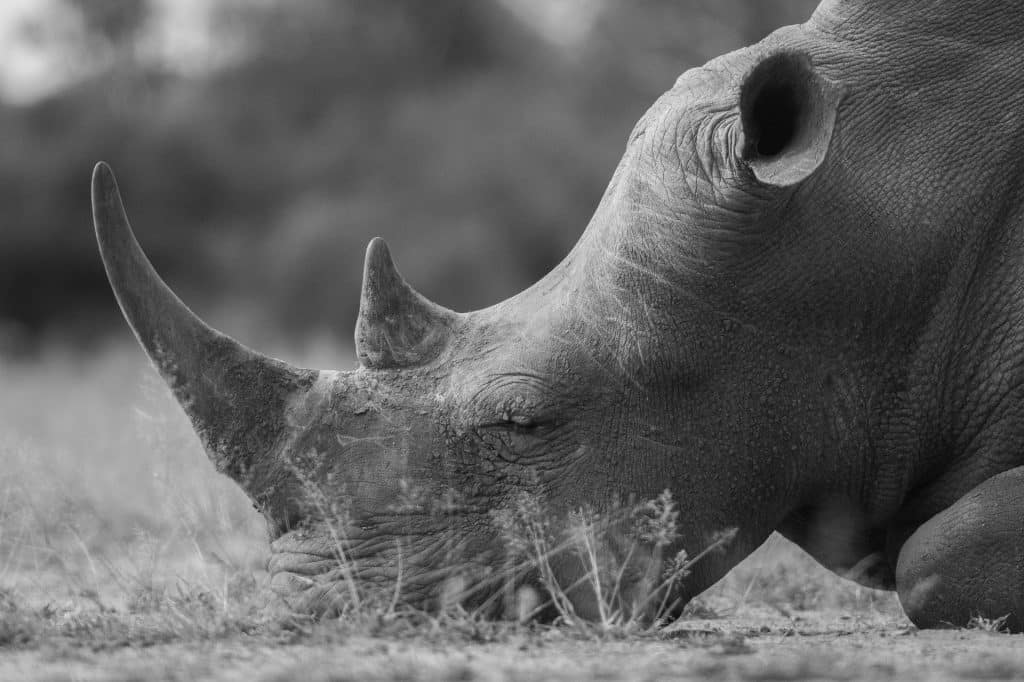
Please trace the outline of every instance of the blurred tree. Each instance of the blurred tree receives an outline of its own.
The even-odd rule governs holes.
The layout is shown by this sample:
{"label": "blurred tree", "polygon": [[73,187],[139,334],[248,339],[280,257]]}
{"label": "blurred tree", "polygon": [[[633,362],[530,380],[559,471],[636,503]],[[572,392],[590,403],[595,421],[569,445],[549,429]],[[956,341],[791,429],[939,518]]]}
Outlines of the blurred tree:
{"label": "blurred tree", "polygon": [[98,43],[119,51],[131,48],[137,40],[151,15],[152,9],[150,0],[61,0],[80,17],[85,33],[86,42],[90,44]]}
{"label": "blurred tree", "polygon": [[[358,302],[361,250],[373,235],[389,237],[408,275],[428,293],[455,307],[478,307],[513,288],[525,254],[550,253],[549,241],[504,238],[502,232],[531,230],[538,221],[516,219],[531,197],[494,206],[495,189],[506,195],[535,190],[542,179],[534,169],[501,157],[504,133],[524,129],[521,107],[544,93],[549,72],[558,72],[558,57],[499,3],[488,0],[445,0],[428,4],[412,0],[334,2],[311,0],[300,14],[287,5],[239,3],[221,12],[222,32],[243,46],[244,60],[215,78],[220,110],[214,115],[235,120],[221,141],[250,158],[230,172],[235,190],[233,204],[248,213],[249,232],[269,233],[264,253],[272,262],[277,254],[288,254],[290,267],[275,263],[268,269],[260,259],[236,262],[232,280],[264,292],[293,327],[322,324],[349,339]],[[493,278],[470,288],[463,283],[490,269]],[[502,253],[502,266],[488,268],[489,250]],[[420,259],[401,258],[406,248]]]}
{"label": "blurred tree", "polygon": [[455,309],[477,308],[512,294],[539,278],[566,253],[586,225],[638,116],[686,68],[758,38],[775,26],[807,17],[812,0],[648,0],[607,3],[585,43],[571,50],[553,46],[506,9],[509,0],[263,0],[223,0],[213,5],[212,33],[233,58],[197,78],[183,78],[140,56],[156,16],[151,0],[63,0],[64,11],[80,18],[81,41],[68,40],[63,50],[100,70],[47,99],[25,107],[0,106],[0,199],[7,208],[0,240],[0,315],[38,330],[69,324],[122,331],[89,230],[88,173],[101,157],[115,165],[139,238],[161,272],[202,312],[214,303],[242,319],[216,314],[229,333],[235,324],[299,334],[323,328],[349,344],[358,301],[362,249],[373,235],[388,237],[402,271],[425,294]]}
{"label": "blurred tree", "polygon": [[635,0],[631,2],[611,2],[601,15],[585,48],[585,60],[601,66],[593,72],[619,79],[628,87],[640,90],[645,98],[654,98],[669,87],[683,70],[703,63],[712,57],[757,41],[778,27],[807,20],[819,0]]}

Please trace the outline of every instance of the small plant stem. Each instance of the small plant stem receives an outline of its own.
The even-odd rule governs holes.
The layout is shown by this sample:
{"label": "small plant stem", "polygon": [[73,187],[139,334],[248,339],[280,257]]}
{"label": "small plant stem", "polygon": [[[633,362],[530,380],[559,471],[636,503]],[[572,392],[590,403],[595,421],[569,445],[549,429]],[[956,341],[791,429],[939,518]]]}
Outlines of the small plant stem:
{"label": "small plant stem", "polygon": [[402,574],[403,570],[403,558],[401,545],[400,541],[396,539],[397,563],[397,572],[395,589],[387,611],[388,616],[394,616],[400,598]]}
{"label": "small plant stem", "polygon": [[629,549],[620,566],[613,584],[611,594],[609,598],[610,603],[614,603],[618,599],[621,588],[621,582],[638,545],[636,539],[632,539]]}
{"label": "small plant stem", "polygon": [[590,567],[586,575],[590,576],[590,581],[594,591],[597,604],[600,621],[603,627],[607,629],[610,625],[608,618],[608,608],[604,601],[603,591],[601,585],[601,572],[598,563],[594,546],[594,540],[592,528],[587,524],[582,530],[582,542]]}

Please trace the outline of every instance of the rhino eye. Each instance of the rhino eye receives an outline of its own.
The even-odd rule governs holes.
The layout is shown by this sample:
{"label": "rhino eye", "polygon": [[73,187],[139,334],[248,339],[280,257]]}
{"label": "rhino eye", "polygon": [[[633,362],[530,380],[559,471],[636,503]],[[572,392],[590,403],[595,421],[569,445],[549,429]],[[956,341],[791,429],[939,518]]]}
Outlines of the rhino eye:
{"label": "rhino eye", "polygon": [[507,421],[519,427],[526,428],[532,428],[537,426],[537,422],[531,417],[524,415],[520,415],[512,415],[508,417]]}
{"label": "rhino eye", "polygon": [[505,411],[501,416],[501,424],[508,426],[512,426],[527,429],[537,427],[537,421],[532,417],[528,415],[509,411]]}
{"label": "rhino eye", "polygon": [[541,421],[526,414],[506,411],[501,413],[496,420],[481,425],[482,428],[487,428],[507,430],[514,430],[520,432],[528,432],[536,430],[543,425]]}

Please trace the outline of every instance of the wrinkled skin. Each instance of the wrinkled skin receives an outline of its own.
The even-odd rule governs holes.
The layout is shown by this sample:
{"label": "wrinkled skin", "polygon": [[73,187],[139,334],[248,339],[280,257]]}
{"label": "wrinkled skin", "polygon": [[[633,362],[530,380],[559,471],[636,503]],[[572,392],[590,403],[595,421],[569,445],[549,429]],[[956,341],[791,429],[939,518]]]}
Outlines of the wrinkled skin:
{"label": "wrinkled skin", "polygon": [[[382,242],[370,244],[356,341],[362,367],[350,373],[294,370],[239,347],[211,353],[223,339],[194,319],[152,272],[130,235],[110,172],[101,165],[94,179],[94,209],[104,262],[128,320],[189,414],[215,463],[253,497],[271,526],[273,586],[297,607],[323,613],[346,589],[346,578],[385,583],[402,573],[404,601],[436,605],[450,577],[459,575],[468,603],[486,603],[499,586],[491,577],[506,560],[489,515],[527,490],[555,509],[608,506],[614,500],[651,498],[668,487],[680,505],[681,545],[694,553],[725,527],[740,529],[727,551],[702,560],[682,589],[684,601],[707,587],[778,529],[831,569],[870,585],[897,589],[911,619],[925,627],[1009,614],[1011,628],[1024,628],[1024,465],[1021,165],[1024,161],[1024,17],[1015,0],[918,1],[828,0],[805,25],[781,29],[761,42],[684,73],[637,124],[603,200],[578,245],[553,272],[525,292],[486,310],[457,315],[421,298],[399,277]],[[343,543],[330,521],[334,504],[350,519]],[[338,546],[343,544],[350,569],[339,568]]]}

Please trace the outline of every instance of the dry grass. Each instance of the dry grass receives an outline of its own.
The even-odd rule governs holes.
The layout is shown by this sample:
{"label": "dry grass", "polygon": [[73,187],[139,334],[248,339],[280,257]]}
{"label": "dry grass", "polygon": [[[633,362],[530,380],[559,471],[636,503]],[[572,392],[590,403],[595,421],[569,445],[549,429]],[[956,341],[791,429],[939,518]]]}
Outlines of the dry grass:
{"label": "dry grass", "polygon": [[553,550],[569,552],[586,566],[582,581],[599,596],[597,625],[583,625],[552,576],[543,582],[560,614],[560,626],[489,622],[457,610],[438,615],[419,613],[372,601],[338,619],[315,623],[286,609],[267,593],[264,566],[268,549],[261,520],[235,485],[213,472],[185,420],[133,346],[81,360],[55,351],[30,364],[0,364],[0,617],[0,679],[579,679],[694,678],[747,679],[967,677],[1011,677],[1024,673],[1020,638],[999,633],[999,622],[976,622],[972,630],[917,634],[902,615],[893,595],[865,589],[829,573],[777,536],[688,608],[680,621],[664,629],[636,617],[638,604],[654,599],[667,611],[659,585],[684,579],[695,557],[659,556],[644,593],[623,594],[621,578],[644,548],[669,546],[676,521],[670,497],[627,511],[632,525],[617,553],[606,552],[604,530],[614,519],[580,512],[556,535],[526,501],[503,521],[521,554],[542,572]]}
{"label": "dry grass", "polygon": [[[684,548],[665,554],[679,540],[678,509],[670,491],[666,490],[656,498],[636,505],[616,507],[602,513],[591,509],[574,510],[564,519],[544,509],[540,501],[526,493],[520,495],[510,508],[497,510],[492,516],[513,564],[503,576],[513,584],[520,573],[534,573],[544,594],[534,595],[516,615],[519,622],[528,622],[550,607],[557,615],[558,622],[586,633],[596,630],[598,634],[620,636],[657,632],[679,612],[680,603],[674,591],[690,574],[692,566],[708,554],[722,550],[735,538],[736,529],[725,529],[716,535],[710,544],[691,558]],[[578,577],[565,584],[556,577],[556,564],[560,561],[569,563]],[[581,601],[589,607],[588,614],[579,613],[576,603]]]}

